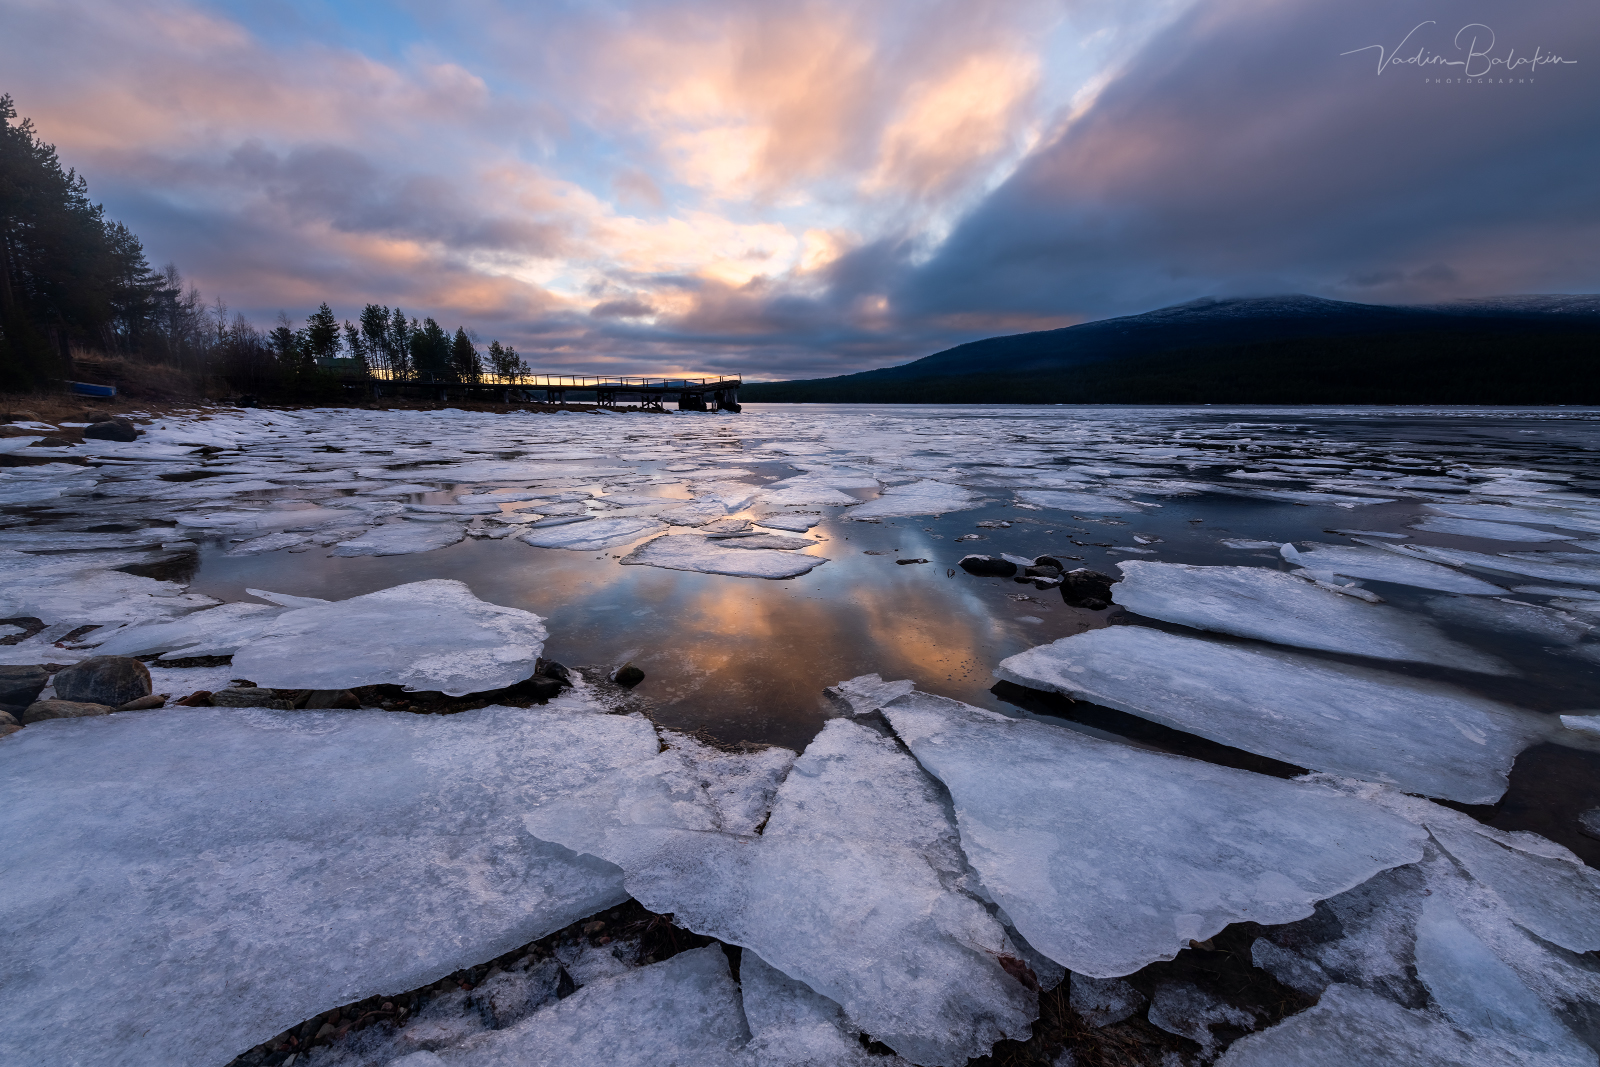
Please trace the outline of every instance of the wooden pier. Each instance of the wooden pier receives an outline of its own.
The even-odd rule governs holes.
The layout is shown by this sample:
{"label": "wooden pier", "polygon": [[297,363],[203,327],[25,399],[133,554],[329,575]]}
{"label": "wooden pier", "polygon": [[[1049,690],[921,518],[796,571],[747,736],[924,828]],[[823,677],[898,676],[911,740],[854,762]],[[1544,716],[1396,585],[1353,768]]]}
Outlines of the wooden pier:
{"label": "wooden pier", "polygon": [[596,406],[613,409],[623,404],[635,403],[643,410],[666,411],[666,404],[675,401],[679,410],[739,412],[738,391],[743,382],[739,377],[683,378],[568,375],[525,375],[513,382],[472,382],[433,380],[397,380],[350,376],[341,379],[347,389],[369,391],[374,401],[385,396],[426,398],[446,403],[452,395],[462,399],[478,399],[508,403],[567,404],[568,393],[593,393]]}

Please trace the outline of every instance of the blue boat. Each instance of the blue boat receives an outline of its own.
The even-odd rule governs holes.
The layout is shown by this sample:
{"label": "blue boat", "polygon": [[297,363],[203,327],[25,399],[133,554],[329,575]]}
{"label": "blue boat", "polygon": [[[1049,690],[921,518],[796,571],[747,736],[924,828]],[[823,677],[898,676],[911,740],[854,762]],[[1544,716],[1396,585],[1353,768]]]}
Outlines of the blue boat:
{"label": "blue boat", "polygon": [[75,382],[69,382],[72,392],[78,395],[105,398],[116,397],[116,386]]}

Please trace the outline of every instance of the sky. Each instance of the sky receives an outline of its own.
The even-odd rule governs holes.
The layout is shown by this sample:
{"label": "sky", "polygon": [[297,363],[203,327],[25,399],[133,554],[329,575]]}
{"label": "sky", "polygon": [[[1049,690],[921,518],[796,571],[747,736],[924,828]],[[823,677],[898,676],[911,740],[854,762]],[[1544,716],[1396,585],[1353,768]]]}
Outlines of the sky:
{"label": "sky", "polygon": [[328,304],[345,319],[373,301],[513,344],[536,369],[619,373],[739,373],[752,380],[820,377],[906,362],[978,337],[1058,327],[1202,298],[1298,292],[1375,303],[1432,302],[1502,294],[1600,291],[1600,27],[1592,0],[828,0],[388,3],[292,0],[0,0],[0,88],[89,182],[91,195],[140,235],[154,264],[176,263],[191,283],[262,325]]}

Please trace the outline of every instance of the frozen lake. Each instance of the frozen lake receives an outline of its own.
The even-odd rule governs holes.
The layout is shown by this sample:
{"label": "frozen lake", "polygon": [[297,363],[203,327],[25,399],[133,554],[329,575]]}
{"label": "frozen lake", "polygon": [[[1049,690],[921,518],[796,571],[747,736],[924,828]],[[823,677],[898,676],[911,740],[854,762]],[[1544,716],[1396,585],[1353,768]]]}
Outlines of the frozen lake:
{"label": "frozen lake", "polygon": [[[1209,1064],[1215,1026],[1259,1028],[1225,1063],[1272,1062],[1280,1043],[1362,1059],[1355,1043],[1462,1044],[1450,1062],[1499,1062],[1507,1035],[1535,1034],[1534,1062],[1591,1064],[1598,1035],[1558,1013],[1600,1001],[1589,953],[1600,939],[1600,831],[1600,410],[748,406],[742,415],[223,410],[153,419],[137,442],[35,447],[32,437],[0,438],[0,663],[64,665],[101,654],[139,655],[174,698],[241,678],[282,691],[392,684],[468,697],[525,679],[541,656],[573,667],[642,668],[641,717],[615,714],[605,686],[583,683],[542,707],[487,707],[445,717],[221,706],[38,722],[0,744],[5,815],[26,852],[10,892],[26,896],[10,949],[53,976],[14,984],[30,1026],[10,1038],[15,1055],[62,1063],[65,1020],[94,1016],[98,1043],[131,1042],[128,1063],[211,1063],[216,1039],[234,1054],[332,1006],[429,985],[629,899],[744,952],[743,974],[711,950],[655,958],[565,942],[559,968],[533,951],[496,980],[526,999],[538,974],[575,976],[581,993],[506,1029],[448,988],[413,1026],[321,1064],[488,1063],[570,1032],[604,1044],[632,997],[694,1063],[857,1062],[864,1032],[918,1063],[956,1064],[1029,1032],[1043,993],[1071,972],[1072,1009],[1097,1027],[1137,1009]],[[1262,932],[1242,958],[1313,1003],[1277,1027],[1150,970],[1226,930]],[[1109,606],[1084,601],[1084,581],[1019,571],[1042,557],[1114,578]],[[661,729],[778,746],[731,753]]]}

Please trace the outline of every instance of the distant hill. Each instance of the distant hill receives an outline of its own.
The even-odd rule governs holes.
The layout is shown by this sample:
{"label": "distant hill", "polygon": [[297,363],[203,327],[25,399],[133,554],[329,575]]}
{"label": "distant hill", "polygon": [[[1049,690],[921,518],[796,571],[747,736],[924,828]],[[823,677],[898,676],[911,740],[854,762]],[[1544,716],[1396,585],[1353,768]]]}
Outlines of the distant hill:
{"label": "distant hill", "polygon": [[1600,295],[1520,295],[1432,305],[1384,306],[1289,295],[1259,298],[1203,299],[1133,316],[1095,321],[1061,329],[991,338],[964,344],[900,366],[832,378],[746,385],[740,399],[756,402],[1128,403],[1405,403],[1600,404]]}

